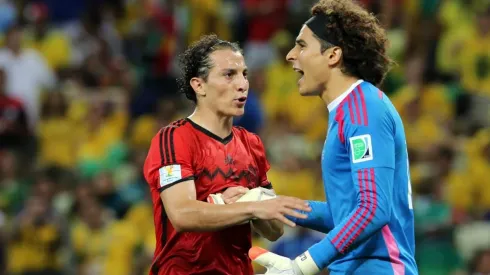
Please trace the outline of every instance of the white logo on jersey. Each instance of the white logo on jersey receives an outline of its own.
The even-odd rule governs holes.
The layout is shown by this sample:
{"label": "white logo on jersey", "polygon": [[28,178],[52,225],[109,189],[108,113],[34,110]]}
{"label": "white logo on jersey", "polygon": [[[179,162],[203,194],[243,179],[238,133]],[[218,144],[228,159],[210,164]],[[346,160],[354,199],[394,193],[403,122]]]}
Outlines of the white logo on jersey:
{"label": "white logo on jersey", "polygon": [[170,166],[165,166],[159,169],[159,177],[160,187],[163,187],[174,182],[179,180],[182,179],[181,166],[179,165],[168,165]]}

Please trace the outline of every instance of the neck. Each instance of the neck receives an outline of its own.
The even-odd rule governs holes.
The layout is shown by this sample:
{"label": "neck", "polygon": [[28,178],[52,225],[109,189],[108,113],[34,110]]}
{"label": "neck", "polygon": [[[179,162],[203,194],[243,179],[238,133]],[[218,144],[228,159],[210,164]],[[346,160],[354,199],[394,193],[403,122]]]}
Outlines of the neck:
{"label": "neck", "polygon": [[197,106],[193,114],[192,113],[189,117],[193,122],[197,124],[218,136],[222,138],[225,138],[230,135],[233,125],[233,117],[229,116],[221,116],[208,108],[201,106]]}
{"label": "neck", "polygon": [[325,86],[325,87],[320,96],[326,105],[330,104],[334,100],[345,92],[351,86],[357,81],[360,80],[356,77],[354,77],[345,75],[339,71],[336,71],[332,76]]}

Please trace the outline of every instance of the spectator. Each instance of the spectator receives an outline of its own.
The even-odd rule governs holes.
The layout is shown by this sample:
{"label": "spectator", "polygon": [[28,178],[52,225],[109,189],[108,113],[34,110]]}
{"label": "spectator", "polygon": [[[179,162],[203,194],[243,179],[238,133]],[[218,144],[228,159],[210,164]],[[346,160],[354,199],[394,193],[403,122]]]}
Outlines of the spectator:
{"label": "spectator", "polygon": [[4,70],[0,68],[0,140],[3,140],[0,144],[0,150],[9,148],[18,150],[26,144],[29,132],[25,110],[21,102],[12,97],[8,96],[6,92],[6,75]]}
{"label": "spectator", "polygon": [[299,74],[292,69],[291,64],[286,61],[285,57],[294,42],[294,38],[284,30],[280,30],[272,37],[271,42],[275,49],[281,57],[269,64],[265,71],[265,89],[261,96],[267,117],[270,123],[279,112],[291,122],[292,130],[296,132],[306,133],[306,137],[312,141],[324,140],[327,124],[327,119],[328,113],[322,101],[317,98],[305,97],[300,96],[297,90],[297,82],[299,78]]}
{"label": "spectator", "polygon": [[128,275],[132,274],[133,255],[140,241],[132,226],[128,223],[123,221],[114,221],[97,200],[92,198],[82,202],[80,209],[80,220],[73,225],[71,237],[76,257],[77,270],[80,275],[100,274],[109,275]]}
{"label": "spectator", "polygon": [[47,95],[42,105],[41,112],[41,118],[39,122],[38,133],[39,149],[39,158],[40,164],[46,166],[55,165],[67,168],[72,168],[76,163],[76,158],[73,157],[76,153],[77,140],[78,136],[76,133],[77,129],[75,121],[69,115],[68,110],[69,106],[65,95],[60,90]]}
{"label": "spectator", "polygon": [[486,97],[490,97],[490,54],[488,50],[490,47],[490,7],[478,9],[477,14],[476,31],[473,37],[469,38],[463,46],[461,70],[461,78],[463,86],[468,92],[481,95]]}
{"label": "spectator", "polygon": [[78,101],[79,108],[84,109],[85,122],[79,128],[79,137],[80,142],[77,149],[77,165],[81,171],[82,175],[90,178],[104,170],[112,170],[117,168],[123,161],[126,156],[127,150],[126,144],[122,141],[128,121],[128,113],[126,101],[126,97],[119,89],[111,93],[99,95],[95,94],[82,96]]}
{"label": "spectator", "polygon": [[47,199],[39,195],[34,195],[29,198],[23,211],[16,217],[9,241],[9,272],[16,273],[34,275],[52,275],[63,274],[63,266],[60,252],[66,244],[63,237],[63,229],[62,224],[57,216],[52,210]]}
{"label": "spectator", "polygon": [[19,164],[19,159],[18,155],[11,151],[4,151],[0,153],[0,209],[9,216],[15,216],[23,207],[29,189],[25,181],[25,176],[22,178],[21,168]]}
{"label": "spectator", "polygon": [[126,214],[128,210],[129,206],[126,202],[118,192],[115,185],[111,174],[102,172],[103,173],[98,174],[94,180],[93,188],[95,197],[102,203],[104,207],[111,211],[117,219],[122,219]]}
{"label": "spectator", "polygon": [[[276,57],[273,46],[269,41],[277,31],[285,27],[286,23],[287,9],[287,0],[244,0],[244,7],[247,18],[248,28],[248,38],[244,48],[246,63],[250,70],[260,69],[266,66],[276,58],[285,58],[283,57]],[[270,19],[274,17],[274,21]]]}
{"label": "spectator", "polygon": [[0,50],[0,65],[6,73],[7,77],[7,94],[14,97],[18,98],[25,107],[27,114],[28,122],[31,129],[36,129],[40,113],[40,104],[41,94],[44,89],[48,89],[54,86],[56,79],[53,73],[41,55],[36,51],[32,49],[23,49],[21,43],[23,31],[20,26],[14,26],[7,31],[5,42],[6,47]]}
{"label": "spectator", "polygon": [[50,12],[44,3],[30,3],[25,10],[27,14],[29,10],[31,15],[28,19],[32,27],[26,29],[25,33],[26,47],[35,49],[43,56],[51,70],[58,72],[69,67],[71,60],[71,45],[69,39],[64,32],[57,28],[49,25],[50,24],[49,20]]}

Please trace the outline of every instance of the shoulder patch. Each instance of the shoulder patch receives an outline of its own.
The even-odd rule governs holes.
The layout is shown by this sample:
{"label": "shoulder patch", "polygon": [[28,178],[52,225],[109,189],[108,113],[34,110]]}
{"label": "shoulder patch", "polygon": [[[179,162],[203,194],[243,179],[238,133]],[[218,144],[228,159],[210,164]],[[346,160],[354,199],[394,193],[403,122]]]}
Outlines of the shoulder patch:
{"label": "shoulder patch", "polygon": [[351,150],[351,157],[352,163],[358,163],[368,161],[373,159],[373,152],[372,148],[371,135],[367,134],[366,135],[362,135],[351,137],[349,138]]}
{"label": "shoulder patch", "polygon": [[159,170],[159,183],[160,187],[164,187],[177,181],[182,179],[182,175],[181,166],[177,164],[173,165],[170,165],[162,167]]}

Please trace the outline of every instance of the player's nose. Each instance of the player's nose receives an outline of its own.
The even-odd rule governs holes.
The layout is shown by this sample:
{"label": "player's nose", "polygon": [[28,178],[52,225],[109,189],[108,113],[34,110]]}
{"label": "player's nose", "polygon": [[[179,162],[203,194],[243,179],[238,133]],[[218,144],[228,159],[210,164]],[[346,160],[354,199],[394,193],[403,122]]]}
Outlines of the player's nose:
{"label": "player's nose", "polygon": [[248,91],[249,87],[249,82],[247,78],[246,77],[242,77],[243,78],[239,78],[241,79],[237,81],[237,90],[242,93]]}
{"label": "player's nose", "polygon": [[290,62],[292,62],[296,60],[297,60],[297,55],[295,49],[296,48],[292,48],[288,53],[286,56],[286,60]]}

